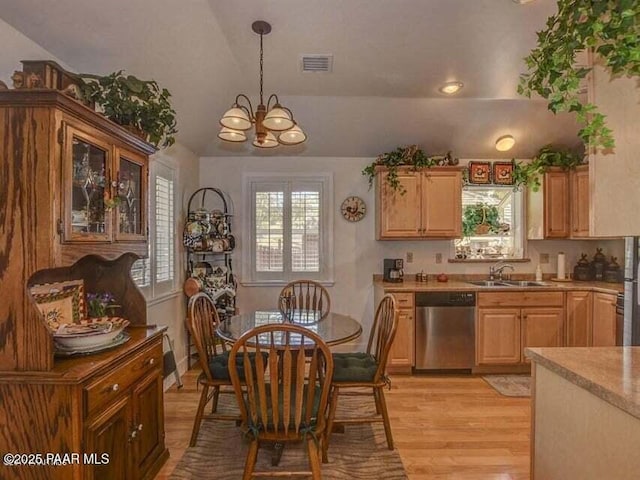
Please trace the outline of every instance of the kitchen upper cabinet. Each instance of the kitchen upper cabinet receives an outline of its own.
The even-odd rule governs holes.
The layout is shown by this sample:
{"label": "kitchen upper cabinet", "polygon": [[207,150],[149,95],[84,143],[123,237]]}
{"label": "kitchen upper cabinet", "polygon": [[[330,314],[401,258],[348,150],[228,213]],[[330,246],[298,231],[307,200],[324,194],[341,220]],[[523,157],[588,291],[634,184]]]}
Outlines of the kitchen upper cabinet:
{"label": "kitchen upper cabinet", "polygon": [[543,175],[541,187],[538,192],[528,190],[527,213],[527,236],[529,240],[542,239],[567,238],[588,238],[590,234],[590,188],[589,165],[583,165],[571,170],[565,170],[555,167],[551,168]]}
{"label": "kitchen upper cabinet", "polygon": [[571,291],[566,293],[566,318],[565,341],[566,346],[573,347],[585,347],[591,345],[592,313],[593,296],[592,292],[584,291]]}
{"label": "kitchen upper cabinet", "polygon": [[640,236],[640,220],[638,216],[640,209],[640,167],[638,156],[640,149],[640,88],[636,79],[624,77],[612,79],[608,71],[603,68],[598,59],[588,81],[588,92],[589,100],[596,105],[605,116],[608,127],[612,129],[616,147],[611,150],[590,153],[589,170],[591,191],[590,196],[591,236],[600,237]]}
{"label": "kitchen upper cabinet", "polygon": [[617,337],[616,314],[616,296],[614,295],[596,292],[593,296],[592,336],[592,346],[615,346]]}
{"label": "kitchen upper cabinet", "polygon": [[377,211],[377,239],[447,238],[457,238],[461,236],[462,214],[462,172],[459,168],[443,167],[427,169],[422,171],[414,171],[409,168],[401,168],[398,172],[398,180],[405,194],[393,189],[386,182],[388,174],[382,168],[378,174]]}
{"label": "kitchen upper cabinet", "polygon": [[560,170],[550,169],[544,175],[544,238],[565,238],[569,236],[569,177],[567,172]]}
{"label": "kitchen upper cabinet", "polygon": [[578,167],[570,173],[570,207],[571,237],[575,238],[590,237],[590,196],[589,169],[588,165]]}

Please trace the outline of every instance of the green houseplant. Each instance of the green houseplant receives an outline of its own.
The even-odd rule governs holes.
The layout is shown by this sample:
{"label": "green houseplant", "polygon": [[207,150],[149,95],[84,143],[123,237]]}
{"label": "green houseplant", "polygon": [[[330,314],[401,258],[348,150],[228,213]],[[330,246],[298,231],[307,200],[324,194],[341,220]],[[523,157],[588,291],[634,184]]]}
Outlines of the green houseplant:
{"label": "green houseplant", "polygon": [[500,225],[498,208],[494,205],[491,206],[485,203],[478,203],[474,205],[467,205],[464,209],[462,219],[462,224],[463,236],[466,237],[479,235],[496,234],[500,231],[501,225]]}
{"label": "green houseplant", "polygon": [[445,155],[441,155],[429,156],[415,145],[405,147],[399,147],[392,151],[379,155],[373,162],[363,169],[362,174],[368,177],[369,187],[371,188],[376,175],[378,166],[385,167],[387,172],[386,181],[390,188],[397,191],[401,194],[407,193],[399,182],[398,175],[398,168],[402,166],[407,166],[416,171],[425,168],[430,168],[437,165],[457,165],[458,159],[453,158],[450,151]]}
{"label": "green houseplant", "polygon": [[560,167],[566,170],[570,170],[583,163],[584,157],[576,153],[566,150],[556,149],[549,145],[540,149],[534,158],[529,163],[521,162],[515,163],[513,175],[514,179],[514,186],[518,188],[525,185],[534,191],[538,191],[541,184],[540,178],[549,167]]}
{"label": "green houseplant", "polygon": [[518,92],[529,97],[535,92],[547,100],[549,109],[553,112],[575,112],[580,123],[584,125],[579,134],[585,144],[591,147],[609,148],[614,146],[612,131],[606,126],[605,118],[592,103],[583,104],[579,97],[581,82],[590,71],[590,67],[576,64],[576,54],[589,49],[601,59],[613,75],[640,76],[640,2],[636,0],[557,0],[558,12],[547,20],[546,29],[538,33],[537,47],[524,59],[529,71],[521,76]]}
{"label": "green houseplant", "polygon": [[101,108],[104,115],[113,121],[134,131],[142,132],[149,141],[157,147],[163,148],[172,145],[175,141],[174,135],[177,131],[176,124],[176,114],[171,105],[169,99],[171,95],[166,89],[161,89],[155,81],[149,81],[141,80],[131,75],[125,76],[122,70],[106,76],[100,76],[89,74],[80,74],[81,81],[80,90],[85,100],[94,102]]}

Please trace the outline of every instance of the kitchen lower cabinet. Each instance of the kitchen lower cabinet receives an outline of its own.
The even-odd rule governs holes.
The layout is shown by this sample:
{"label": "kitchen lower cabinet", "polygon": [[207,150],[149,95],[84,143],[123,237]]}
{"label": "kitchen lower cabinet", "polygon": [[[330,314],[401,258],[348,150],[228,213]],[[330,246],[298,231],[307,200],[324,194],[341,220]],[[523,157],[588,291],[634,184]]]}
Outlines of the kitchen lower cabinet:
{"label": "kitchen lower cabinet", "polygon": [[476,329],[476,364],[481,365],[517,365],[527,363],[523,352],[526,347],[555,347],[564,345],[564,294],[560,292],[517,291],[478,293]]}
{"label": "kitchen lower cabinet", "polygon": [[592,313],[593,293],[588,291],[571,291],[566,293],[566,310],[565,346],[574,347],[583,347],[590,346],[592,342]]}
{"label": "kitchen lower cabinet", "polygon": [[616,296],[610,294],[595,292],[593,296],[592,336],[592,346],[615,346],[617,329],[616,320]]}
{"label": "kitchen lower cabinet", "polygon": [[413,292],[394,292],[393,295],[395,297],[399,311],[399,317],[396,335],[391,347],[387,364],[387,371],[390,373],[410,373],[415,363],[414,349],[415,347],[415,304]]}
{"label": "kitchen lower cabinet", "polygon": [[477,315],[476,342],[476,360],[479,365],[512,364],[520,364],[521,356],[521,333],[520,310],[509,308],[498,308],[494,309],[479,309]]}

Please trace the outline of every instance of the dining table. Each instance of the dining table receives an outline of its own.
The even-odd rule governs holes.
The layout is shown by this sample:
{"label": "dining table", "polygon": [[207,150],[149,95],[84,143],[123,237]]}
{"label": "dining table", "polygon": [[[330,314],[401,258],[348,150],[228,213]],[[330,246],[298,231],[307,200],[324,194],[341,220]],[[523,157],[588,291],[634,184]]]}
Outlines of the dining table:
{"label": "dining table", "polygon": [[245,333],[259,326],[276,323],[287,323],[301,326],[315,333],[329,346],[333,346],[346,343],[359,337],[362,332],[362,326],[358,321],[347,315],[334,312],[329,312],[323,315],[318,311],[294,310],[285,314],[276,309],[272,310],[256,310],[232,316],[219,324],[217,331],[218,336],[228,342],[233,343]]}
{"label": "dining table", "polygon": [[[298,325],[313,331],[329,346],[333,346],[346,343],[359,337],[363,331],[360,323],[350,316],[334,312],[324,313],[312,310],[290,310],[285,313],[275,310],[256,310],[232,316],[220,323],[217,329],[217,335],[226,342],[233,343],[248,331],[263,325],[278,323]],[[271,462],[273,466],[278,466],[284,448],[283,444],[275,442]],[[298,341],[303,351],[302,336],[290,335],[288,341],[290,346]],[[273,339],[277,347],[280,337],[284,346],[285,339],[276,335]],[[267,346],[271,341],[271,334],[266,334],[264,341]],[[306,345],[310,341],[309,337],[304,337]],[[258,336],[258,343],[262,343]]]}

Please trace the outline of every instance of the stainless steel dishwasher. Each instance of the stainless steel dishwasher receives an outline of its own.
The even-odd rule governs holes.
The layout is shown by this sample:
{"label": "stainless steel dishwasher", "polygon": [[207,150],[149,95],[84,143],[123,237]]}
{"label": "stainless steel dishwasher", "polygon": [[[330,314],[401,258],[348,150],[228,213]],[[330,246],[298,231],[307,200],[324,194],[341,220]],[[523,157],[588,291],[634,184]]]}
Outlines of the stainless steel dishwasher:
{"label": "stainless steel dishwasher", "polygon": [[469,370],[475,365],[475,314],[476,292],[467,292],[452,291],[448,292],[416,292],[415,370]]}

